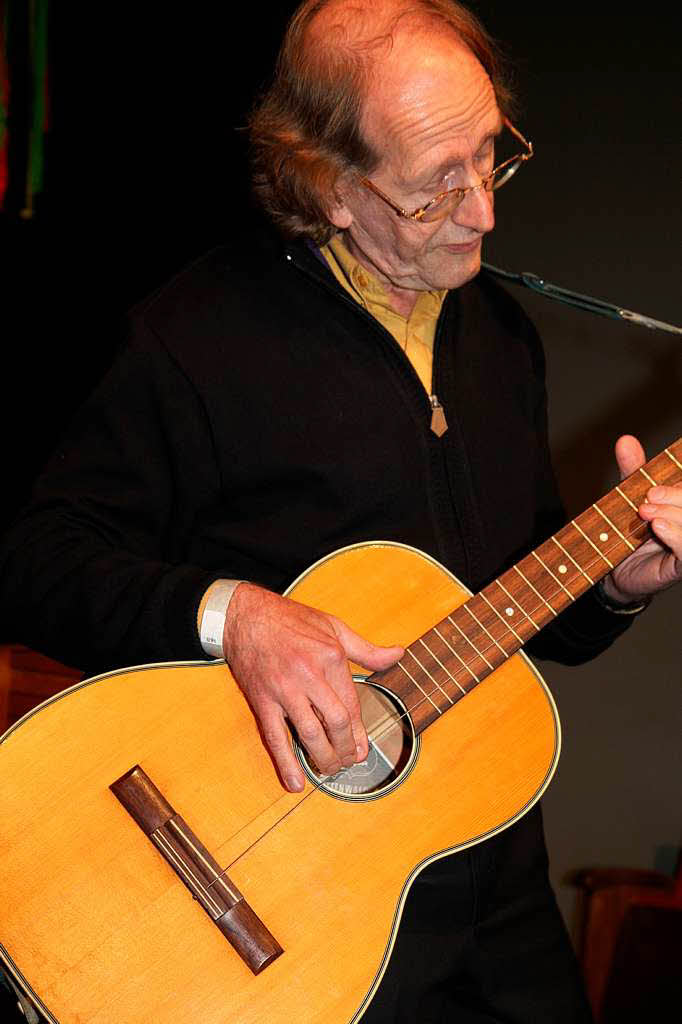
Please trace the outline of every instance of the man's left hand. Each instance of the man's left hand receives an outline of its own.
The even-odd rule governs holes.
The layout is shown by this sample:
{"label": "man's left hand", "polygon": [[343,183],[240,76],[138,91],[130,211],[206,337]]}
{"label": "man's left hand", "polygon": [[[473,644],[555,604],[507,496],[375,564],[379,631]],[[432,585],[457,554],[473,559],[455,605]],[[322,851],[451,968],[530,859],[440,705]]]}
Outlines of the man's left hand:
{"label": "man's left hand", "polygon": [[[672,486],[656,486],[649,489],[646,496],[646,502],[638,508],[639,516],[648,523],[654,535],[616,567],[604,580],[604,590],[611,600],[619,604],[632,604],[672,585],[682,579],[682,485]],[[646,458],[641,444],[636,438],[624,434],[616,444],[616,456],[622,480],[645,464]]]}

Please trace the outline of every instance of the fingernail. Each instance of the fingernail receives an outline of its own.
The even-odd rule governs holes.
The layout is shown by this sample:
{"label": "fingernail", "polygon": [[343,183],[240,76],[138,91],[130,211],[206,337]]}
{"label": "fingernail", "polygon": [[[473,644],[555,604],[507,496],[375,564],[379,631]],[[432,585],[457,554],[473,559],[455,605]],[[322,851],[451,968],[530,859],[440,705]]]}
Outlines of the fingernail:
{"label": "fingernail", "polygon": [[296,792],[300,792],[303,790],[304,786],[303,782],[299,777],[290,776],[285,779],[287,787],[290,791]]}

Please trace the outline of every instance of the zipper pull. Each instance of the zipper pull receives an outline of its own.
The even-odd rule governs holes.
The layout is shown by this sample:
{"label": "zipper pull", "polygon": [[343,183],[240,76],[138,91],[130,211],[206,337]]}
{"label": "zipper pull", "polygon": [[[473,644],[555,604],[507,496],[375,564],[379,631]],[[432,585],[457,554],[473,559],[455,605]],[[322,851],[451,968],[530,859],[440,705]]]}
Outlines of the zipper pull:
{"label": "zipper pull", "polygon": [[430,397],[430,401],[432,408],[432,414],[430,426],[431,431],[440,438],[447,430],[448,426],[444,410],[437,397],[434,393]]}

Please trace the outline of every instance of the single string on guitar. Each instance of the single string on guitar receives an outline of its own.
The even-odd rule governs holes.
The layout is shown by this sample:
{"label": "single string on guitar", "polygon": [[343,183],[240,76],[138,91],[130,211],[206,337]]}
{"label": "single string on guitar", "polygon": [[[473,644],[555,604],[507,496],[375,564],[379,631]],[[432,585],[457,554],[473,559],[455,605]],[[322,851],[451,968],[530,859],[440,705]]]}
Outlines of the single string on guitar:
{"label": "single string on guitar", "polygon": [[228,872],[252,849],[263,839],[283,822],[288,817],[301,807],[302,804],[315,794],[319,792],[326,781],[328,777],[326,776],[315,782],[311,782],[311,789],[298,800],[296,804],[287,811],[251,843],[221,871],[221,877]]}
{"label": "single string on guitar", "polygon": [[[397,717],[387,716],[378,724],[379,730],[368,735],[369,742],[376,743],[390,733],[394,728],[401,727],[404,719],[409,718],[411,714],[428,701],[434,703],[429,699],[438,696],[439,687],[428,692],[424,691],[425,696]],[[634,530],[626,534],[627,539],[640,540],[642,535],[649,527],[641,520]],[[600,556],[585,565],[585,570],[591,570],[604,559]],[[476,652],[482,655],[492,653],[496,647],[492,643]],[[531,616],[541,611],[543,605],[538,605],[523,615],[531,621]],[[454,682],[464,672],[471,671],[466,667],[454,671],[451,676]],[[582,573],[577,572],[572,576],[567,578],[566,586],[573,583],[577,580],[581,579]],[[547,595],[550,602],[561,595],[562,591],[560,587],[552,593]],[[505,626],[505,632],[500,635],[500,641],[512,636],[512,630]],[[613,546],[604,548],[604,553],[609,556],[619,547],[615,543]],[[443,685],[448,685],[446,680]]]}

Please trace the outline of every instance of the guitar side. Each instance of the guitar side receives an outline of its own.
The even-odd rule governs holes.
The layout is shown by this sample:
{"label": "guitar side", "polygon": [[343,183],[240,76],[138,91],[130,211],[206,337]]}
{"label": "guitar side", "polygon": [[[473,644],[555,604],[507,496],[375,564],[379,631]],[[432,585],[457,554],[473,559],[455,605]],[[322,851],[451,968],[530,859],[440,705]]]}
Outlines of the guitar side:
{"label": "guitar side", "polygon": [[[3,960],[56,1022],[196,1022],[282,1023],[293,1018],[310,1024],[359,1022],[384,973],[409,887],[426,864],[504,829],[529,809],[547,787],[559,756],[559,722],[551,695],[530,663],[517,654],[424,733],[414,768],[388,796],[367,802],[348,803],[307,786],[303,795],[283,792],[241,693],[222,662],[151,666],[102,676],[71,688],[24,718],[0,740],[0,839]],[[467,592],[443,567],[424,554],[397,544],[373,543],[340,550],[307,571],[289,591],[291,597],[336,614],[375,643],[409,643],[468,597]],[[109,791],[109,784],[139,762],[224,868],[284,949],[282,955],[255,978]]]}

